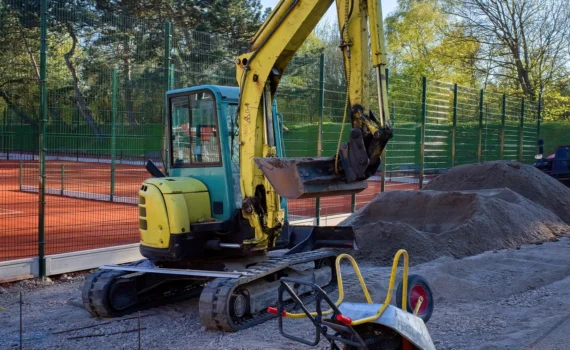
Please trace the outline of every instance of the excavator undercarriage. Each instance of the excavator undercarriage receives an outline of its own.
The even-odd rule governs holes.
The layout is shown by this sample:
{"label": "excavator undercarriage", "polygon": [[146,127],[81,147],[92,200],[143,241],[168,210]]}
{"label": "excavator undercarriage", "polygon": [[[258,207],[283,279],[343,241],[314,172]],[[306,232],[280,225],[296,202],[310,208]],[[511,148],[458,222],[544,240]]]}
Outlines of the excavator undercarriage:
{"label": "excavator undercarriage", "polygon": [[[354,239],[354,233],[351,227],[335,227],[287,226],[288,238],[277,240],[274,249],[268,252],[250,252],[247,256],[227,258],[192,259],[154,262],[147,259],[123,265],[104,265],[88,277],[84,285],[82,297],[84,308],[95,317],[118,317],[139,311],[200,296],[199,309],[201,321],[209,330],[238,331],[266,321],[275,316],[267,312],[267,307],[277,302],[276,291],[283,276],[311,281],[327,291],[336,289],[336,278],[333,266],[336,253],[322,249],[323,247],[342,248],[358,248]],[[301,288],[296,291],[306,303],[314,301],[315,293],[309,288]]]}
{"label": "excavator undercarriage", "polygon": [[[112,266],[104,266],[97,272],[89,276],[85,284],[83,298],[84,307],[95,317],[117,317],[150,308],[200,296],[199,305],[200,320],[208,329],[233,332],[247,328],[269,320],[275,316],[267,312],[267,308],[277,302],[277,296],[275,292],[279,286],[281,276],[302,279],[318,285],[324,290],[331,291],[336,287],[336,278],[332,268],[336,254],[325,251],[313,251],[278,257],[243,259],[234,263],[233,267],[242,266],[234,273],[229,273],[201,270],[191,270],[173,271],[166,268],[154,266],[147,260],[121,266],[116,269]],[[313,300],[315,296],[311,288],[299,288],[297,292],[307,304]],[[187,275],[194,272],[198,275]],[[174,274],[164,274],[170,272]]]}

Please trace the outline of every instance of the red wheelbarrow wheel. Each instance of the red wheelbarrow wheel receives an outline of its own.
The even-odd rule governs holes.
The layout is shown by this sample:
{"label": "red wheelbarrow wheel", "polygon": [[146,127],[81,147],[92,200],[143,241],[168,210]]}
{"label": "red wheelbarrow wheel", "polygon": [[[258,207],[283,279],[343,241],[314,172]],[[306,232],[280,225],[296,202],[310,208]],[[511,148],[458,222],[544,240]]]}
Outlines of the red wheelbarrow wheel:
{"label": "red wheelbarrow wheel", "polygon": [[[406,311],[413,313],[416,305],[420,296],[424,299],[419,309],[417,316],[421,318],[426,324],[430,318],[433,312],[434,304],[433,296],[430,288],[426,280],[422,277],[418,275],[408,275],[407,296],[407,304]],[[402,307],[402,293],[403,281],[399,282],[396,292],[396,297],[397,307]]]}

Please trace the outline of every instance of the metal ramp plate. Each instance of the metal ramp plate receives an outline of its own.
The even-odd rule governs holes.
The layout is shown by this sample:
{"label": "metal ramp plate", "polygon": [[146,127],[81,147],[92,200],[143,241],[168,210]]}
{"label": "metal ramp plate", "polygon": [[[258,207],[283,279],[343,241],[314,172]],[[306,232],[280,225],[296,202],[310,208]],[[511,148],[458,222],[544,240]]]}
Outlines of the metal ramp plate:
{"label": "metal ramp plate", "polygon": [[109,265],[105,265],[100,267],[100,269],[105,269],[114,270],[135,272],[152,273],[162,274],[181,275],[203,277],[211,277],[216,278],[220,277],[225,278],[240,278],[245,274],[241,272],[210,271],[206,270],[175,269],[162,268],[154,267],[139,267],[131,266]]}

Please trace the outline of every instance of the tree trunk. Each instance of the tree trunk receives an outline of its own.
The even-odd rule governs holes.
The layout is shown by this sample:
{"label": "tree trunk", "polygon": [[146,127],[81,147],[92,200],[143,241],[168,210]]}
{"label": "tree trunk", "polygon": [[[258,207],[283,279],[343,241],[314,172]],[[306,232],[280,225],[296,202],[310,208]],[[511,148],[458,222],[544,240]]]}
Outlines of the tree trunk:
{"label": "tree trunk", "polygon": [[516,43],[509,46],[513,55],[516,68],[518,81],[524,94],[530,97],[533,101],[535,98],[534,87],[530,80],[528,71],[527,66],[523,64],[521,60],[519,51]]}
{"label": "tree trunk", "polygon": [[20,31],[20,33],[24,43],[24,45],[29,56],[31,64],[37,79],[38,79],[39,82],[40,76],[38,65],[31,49],[30,48],[26,37],[21,26],[18,26]]}
{"label": "tree trunk", "polygon": [[79,80],[78,76],[77,71],[72,61],[75,51],[78,40],[76,35],[74,29],[70,23],[66,23],[67,29],[72,39],[72,46],[69,52],[64,55],[66,65],[72,76],[75,95],[75,102],[82,116],[96,136],[100,141],[102,138],[101,132],[97,123],[94,119],[91,111],[87,104],[83,95],[79,88]]}
{"label": "tree trunk", "polygon": [[130,49],[129,45],[128,38],[126,38],[124,44],[123,63],[124,61],[123,72],[125,83],[125,113],[129,124],[131,128],[135,127],[138,123],[135,116],[133,109],[133,105],[132,84],[131,72],[130,57]]}

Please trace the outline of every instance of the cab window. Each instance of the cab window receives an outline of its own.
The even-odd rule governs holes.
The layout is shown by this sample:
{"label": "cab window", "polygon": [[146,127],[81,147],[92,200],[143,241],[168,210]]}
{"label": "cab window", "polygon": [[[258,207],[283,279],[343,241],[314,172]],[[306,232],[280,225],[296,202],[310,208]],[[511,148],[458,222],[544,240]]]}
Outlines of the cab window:
{"label": "cab window", "polygon": [[205,91],[182,95],[170,98],[171,130],[171,138],[172,160],[173,166],[191,167],[200,166],[217,166],[221,165],[221,158],[219,134],[217,120],[215,100],[212,93]]}

